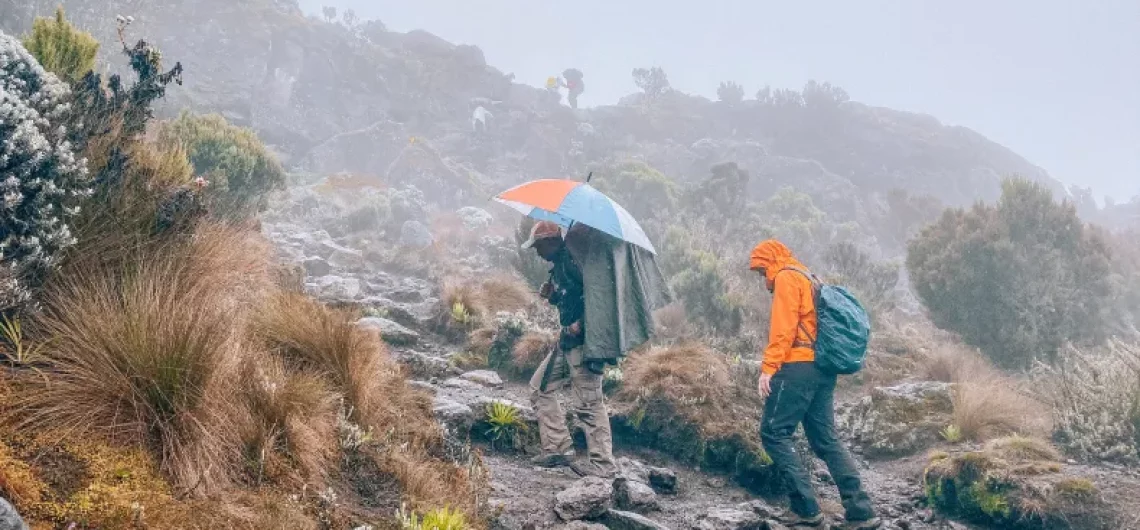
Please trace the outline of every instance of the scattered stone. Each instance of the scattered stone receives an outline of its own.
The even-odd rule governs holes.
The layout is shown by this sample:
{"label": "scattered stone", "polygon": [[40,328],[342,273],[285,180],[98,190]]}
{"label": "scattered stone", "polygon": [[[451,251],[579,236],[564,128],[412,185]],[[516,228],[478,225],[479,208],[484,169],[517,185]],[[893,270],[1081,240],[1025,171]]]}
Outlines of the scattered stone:
{"label": "scattered stone", "polygon": [[404,222],[401,227],[399,244],[405,246],[422,249],[429,247],[434,243],[434,238],[427,226],[417,221],[411,220]]}
{"label": "scattered stone", "polygon": [[611,509],[606,515],[604,519],[607,528],[614,530],[669,530],[667,527],[652,520],[642,515],[636,513]]}
{"label": "scattered stone", "polygon": [[866,456],[874,458],[895,457],[911,455],[938,443],[940,431],[949,423],[953,408],[950,383],[938,382],[917,382],[888,387],[877,387],[866,397],[852,407],[846,407],[838,417],[840,427],[849,433]]}
{"label": "scattered stone", "polygon": [[503,386],[503,381],[496,371],[486,370],[476,370],[462,374],[460,378],[483,386],[495,388]]}
{"label": "scattered stone", "polygon": [[428,382],[411,380],[408,382],[408,386],[435,396],[434,395],[438,392],[438,388],[434,385]]}
{"label": "scattered stone", "polygon": [[474,424],[476,416],[475,412],[470,406],[455,401],[442,396],[437,395],[433,401],[433,413],[437,420],[446,425],[455,432],[468,432]]}
{"label": "scattered stone", "polygon": [[571,521],[585,519],[596,519],[606,514],[610,507],[614,490],[612,481],[595,477],[588,477],[580,480],[555,495],[555,512],[563,521]]}
{"label": "scattered stone", "polygon": [[677,478],[676,474],[672,469],[656,467],[649,467],[649,485],[658,492],[670,494],[677,492]]}
{"label": "scattered stone", "polygon": [[396,351],[394,357],[397,361],[407,367],[412,377],[423,379],[429,379],[450,377],[459,372],[445,359],[415,351]]}
{"label": "scattered stone", "polygon": [[318,277],[327,275],[332,272],[332,267],[325,259],[318,257],[310,257],[302,261],[302,265],[307,275],[311,277]]}
{"label": "scattered stone", "polygon": [[0,529],[7,530],[28,530],[28,527],[14,506],[9,503],[5,498],[0,497]]}
{"label": "scattered stone", "polygon": [[590,523],[583,521],[572,521],[558,528],[566,530],[606,530],[607,526],[595,523]]}
{"label": "scattered stone", "polygon": [[744,511],[748,511],[754,513],[760,517],[766,519],[777,517],[780,511],[776,509],[763,500],[759,499],[756,499],[740,504],[737,508]]}
{"label": "scattered stone", "polygon": [[362,253],[357,250],[346,248],[338,248],[328,257],[327,262],[331,267],[339,270],[356,271],[366,268],[366,261]]}
{"label": "scattered stone", "polygon": [[446,380],[441,384],[446,387],[463,390],[480,391],[484,390],[484,386],[460,377],[453,377]]}
{"label": "scattered stone", "polygon": [[638,512],[646,512],[660,509],[656,493],[650,486],[644,483],[624,478],[618,478],[614,480],[615,498],[618,508]]}
{"label": "scattered stone", "polygon": [[362,291],[362,285],[360,280],[355,278],[346,278],[334,275],[326,275],[315,279],[314,284],[318,295],[321,299],[340,301],[349,301],[357,299],[360,295]]}
{"label": "scattered stone", "polygon": [[732,508],[713,508],[707,513],[701,516],[694,526],[694,530],[765,530],[766,524],[765,519],[753,512]]}
{"label": "scattered stone", "polygon": [[765,521],[766,530],[789,530],[789,528],[778,521],[772,519]]}
{"label": "scattered stone", "polygon": [[388,319],[380,317],[366,317],[359,320],[356,324],[361,328],[378,331],[382,339],[389,344],[401,346],[413,345],[419,341],[420,335],[416,332],[400,324]]}

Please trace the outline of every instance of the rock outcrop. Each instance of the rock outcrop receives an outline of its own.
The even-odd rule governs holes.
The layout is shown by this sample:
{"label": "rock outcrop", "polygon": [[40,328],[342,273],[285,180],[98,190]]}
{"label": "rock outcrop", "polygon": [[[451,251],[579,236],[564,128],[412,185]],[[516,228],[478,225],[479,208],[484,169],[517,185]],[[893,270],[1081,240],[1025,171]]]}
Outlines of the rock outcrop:
{"label": "rock outcrop", "polygon": [[918,382],[889,387],[874,388],[869,396],[852,405],[846,406],[837,412],[837,421],[840,429],[848,434],[867,457],[875,458],[896,457],[914,454],[938,442],[940,432],[949,425],[953,408],[951,384],[938,382]]}

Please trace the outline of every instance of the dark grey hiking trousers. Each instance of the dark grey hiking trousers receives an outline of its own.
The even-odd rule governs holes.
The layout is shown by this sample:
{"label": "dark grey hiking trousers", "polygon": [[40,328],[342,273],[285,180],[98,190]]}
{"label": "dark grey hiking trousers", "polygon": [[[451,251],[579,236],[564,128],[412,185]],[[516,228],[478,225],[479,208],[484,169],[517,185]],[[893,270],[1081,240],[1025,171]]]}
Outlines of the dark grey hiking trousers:
{"label": "dark grey hiking trousers", "polygon": [[794,448],[793,434],[801,422],[813,452],[825,462],[840,492],[848,521],[869,520],[875,515],[870,499],[862,487],[859,473],[852,459],[838,437],[834,422],[834,394],[837,376],[821,373],[812,362],[784,363],[773,377],[771,383],[771,395],[767,398],[761,425],[761,437],[764,448],[787,483],[792,510],[799,515],[811,517],[821,512],[819,503],[813,491],[810,478]]}

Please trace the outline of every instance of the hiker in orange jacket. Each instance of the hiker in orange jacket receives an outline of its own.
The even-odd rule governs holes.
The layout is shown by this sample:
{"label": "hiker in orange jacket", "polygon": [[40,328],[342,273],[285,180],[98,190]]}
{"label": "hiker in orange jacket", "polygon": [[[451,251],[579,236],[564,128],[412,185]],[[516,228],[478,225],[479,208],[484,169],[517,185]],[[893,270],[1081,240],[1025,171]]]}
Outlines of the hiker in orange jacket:
{"label": "hiker in orange jacket", "polygon": [[837,376],[824,373],[815,366],[814,342],[817,330],[814,278],[809,270],[795,258],[785,245],[775,240],[766,240],[755,246],[750,259],[750,269],[759,272],[773,296],[768,344],[762,354],[759,392],[766,399],[760,433],[764,448],[788,483],[791,511],[782,519],[785,524],[800,527],[823,527],[825,521],[809,477],[794,449],[793,436],[799,424],[803,424],[805,434],[814,453],[825,462],[840,492],[847,522],[845,528],[855,530],[872,530],[880,525],[853,461],[839,440],[834,423],[834,393]]}

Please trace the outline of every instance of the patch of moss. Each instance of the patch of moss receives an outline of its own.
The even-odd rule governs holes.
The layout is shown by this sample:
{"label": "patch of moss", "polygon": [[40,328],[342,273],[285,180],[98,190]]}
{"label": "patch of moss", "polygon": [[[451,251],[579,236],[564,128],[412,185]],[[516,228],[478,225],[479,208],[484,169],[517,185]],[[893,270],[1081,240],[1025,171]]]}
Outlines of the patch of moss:
{"label": "patch of moss", "polygon": [[1088,479],[1075,477],[1063,479],[1054,484],[1054,490],[1056,494],[1075,498],[1090,497],[1095,495],[1098,491],[1094,483]]}

